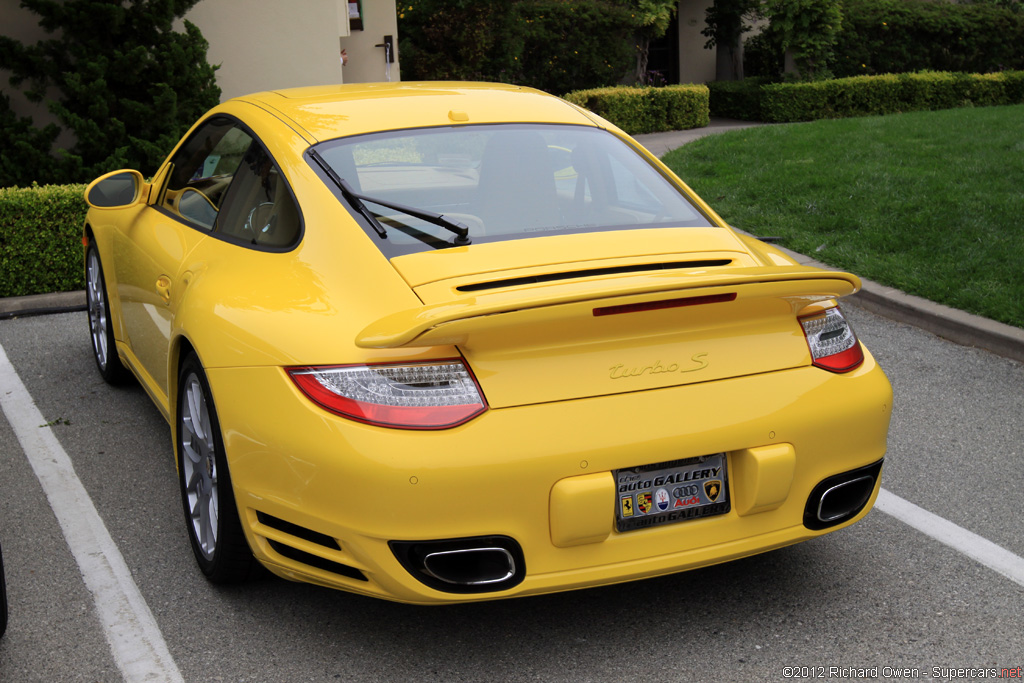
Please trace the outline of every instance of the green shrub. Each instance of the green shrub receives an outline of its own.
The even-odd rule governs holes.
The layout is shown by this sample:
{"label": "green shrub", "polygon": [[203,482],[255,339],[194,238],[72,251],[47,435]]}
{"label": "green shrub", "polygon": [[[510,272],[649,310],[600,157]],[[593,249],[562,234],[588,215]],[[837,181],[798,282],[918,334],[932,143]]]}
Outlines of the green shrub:
{"label": "green shrub", "polygon": [[[24,0],[20,6],[36,15],[47,36],[31,45],[0,34],[0,70],[30,101],[42,104],[60,123],[37,130],[31,120],[12,114],[6,101],[0,102],[0,186],[52,183],[83,182],[120,167],[155,171],[169,150],[196,119],[219,101],[220,90],[215,83],[215,68],[206,62],[207,43],[197,27],[185,20],[182,30],[175,30],[175,22],[199,0],[133,0],[128,3],[108,0],[64,0],[60,2]],[[70,133],[74,141],[67,150],[53,150],[60,128]]]}
{"label": "green shrub", "polygon": [[1024,12],[1014,12],[1011,8],[981,3],[934,2],[928,0],[843,0],[844,19],[830,67],[838,77],[867,74],[912,72],[922,70],[983,73],[1007,69],[1024,69]]}
{"label": "green shrub", "polygon": [[619,81],[635,61],[633,33],[633,13],[621,2],[609,0],[421,0],[398,3],[400,44],[403,78],[407,80],[478,80],[516,83],[559,94],[573,90],[611,85]]}
{"label": "green shrub", "polygon": [[761,86],[766,82],[761,79],[753,78],[747,78],[741,81],[715,81],[707,83],[709,90],[710,98],[709,107],[711,116],[754,121],[762,121],[761,104]]}
{"label": "green shrub", "polygon": [[87,206],[83,197],[85,185],[34,185],[27,188],[0,188],[0,297],[79,290],[84,288],[82,233]]}
{"label": "green shrub", "polygon": [[709,91],[706,85],[676,85],[662,88],[648,87],[613,87],[571,92],[564,97],[569,101],[590,110],[608,120],[629,134],[647,133],[660,131],[689,129],[707,126],[709,122]]}
{"label": "green shrub", "polygon": [[859,76],[826,81],[795,83],[774,83],[761,86],[761,112],[764,122],[787,122],[886,114],[902,112],[946,109],[967,106],[988,106],[1024,103],[1024,71],[987,74],[974,74],[927,72],[876,76]]}

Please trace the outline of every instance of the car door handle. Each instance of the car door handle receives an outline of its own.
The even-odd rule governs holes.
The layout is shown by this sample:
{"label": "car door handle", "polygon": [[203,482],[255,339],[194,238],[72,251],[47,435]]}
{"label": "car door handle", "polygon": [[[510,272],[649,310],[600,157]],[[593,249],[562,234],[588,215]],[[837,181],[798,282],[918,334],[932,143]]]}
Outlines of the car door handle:
{"label": "car door handle", "polygon": [[156,282],[156,290],[165,303],[169,303],[171,298],[171,280],[166,276],[160,276]]}

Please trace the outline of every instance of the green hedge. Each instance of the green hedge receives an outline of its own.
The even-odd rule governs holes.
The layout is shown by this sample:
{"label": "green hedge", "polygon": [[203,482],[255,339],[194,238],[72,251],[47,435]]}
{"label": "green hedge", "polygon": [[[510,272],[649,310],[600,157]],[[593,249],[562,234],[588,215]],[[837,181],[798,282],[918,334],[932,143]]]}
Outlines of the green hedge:
{"label": "green hedge", "polygon": [[757,79],[734,82],[709,83],[711,114],[715,116],[769,122],[788,122],[887,114],[914,111],[949,109],[964,106],[988,106],[1024,103],[1024,71],[1006,71],[992,74],[976,74],[929,72],[860,76],[813,82],[767,83]]}
{"label": "green hedge", "polygon": [[929,0],[843,0],[843,22],[830,66],[834,74],[839,77],[925,70],[957,72],[990,72],[1008,69],[1024,69],[1024,12],[1014,11],[1011,7],[979,2],[936,2]]}
{"label": "green hedge", "polygon": [[709,106],[711,116],[754,121],[762,121],[761,106],[761,87],[767,82],[763,79],[757,78],[747,78],[741,81],[715,81],[707,83],[710,95]]}
{"label": "green hedge", "polygon": [[82,233],[87,206],[83,198],[85,185],[35,185],[28,188],[0,188],[0,297],[79,290],[84,288]]}
{"label": "green hedge", "polygon": [[816,82],[767,84],[761,87],[760,112],[765,122],[786,122],[885,114],[914,111],[949,109],[964,106],[988,106],[1024,103],[1024,71],[1008,71],[991,74],[971,74],[928,72],[874,76],[860,76]]}
{"label": "green hedge", "polygon": [[709,91],[706,85],[676,85],[664,87],[612,87],[575,91],[565,95],[565,99],[598,114],[630,134],[646,133],[671,130],[680,130],[707,126],[709,122]]}

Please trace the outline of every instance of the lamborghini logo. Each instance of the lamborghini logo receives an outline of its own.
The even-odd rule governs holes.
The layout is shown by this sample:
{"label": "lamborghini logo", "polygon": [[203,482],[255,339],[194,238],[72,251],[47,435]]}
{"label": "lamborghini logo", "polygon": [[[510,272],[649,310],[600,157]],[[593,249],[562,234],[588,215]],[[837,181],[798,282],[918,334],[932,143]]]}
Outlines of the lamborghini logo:
{"label": "lamborghini logo", "polygon": [[716,502],[720,495],[721,491],[722,485],[720,480],[708,480],[710,481],[705,481],[703,485],[705,494],[711,503]]}

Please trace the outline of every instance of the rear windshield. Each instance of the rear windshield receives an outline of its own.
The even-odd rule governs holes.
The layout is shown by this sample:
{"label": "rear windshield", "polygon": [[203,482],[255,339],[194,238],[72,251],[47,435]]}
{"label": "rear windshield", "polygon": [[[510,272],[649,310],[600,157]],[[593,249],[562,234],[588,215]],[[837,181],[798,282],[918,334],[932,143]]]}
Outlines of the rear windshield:
{"label": "rear windshield", "polygon": [[[373,199],[441,214],[467,227],[472,244],[572,233],[662,227],[704,227],[712,225],[671,182],[620,139],[601,129],[573,125],[508,124],[419,129],[357,136],[322,143],[314,149],[339,178],[344,180],[381,225],[377,228],[357,212],[325,172],[316,169],[388,257],[455,245],[455,234],[448,229],[373,202]],[[387,234],[386,239],[379,239],[380,226]]]}

